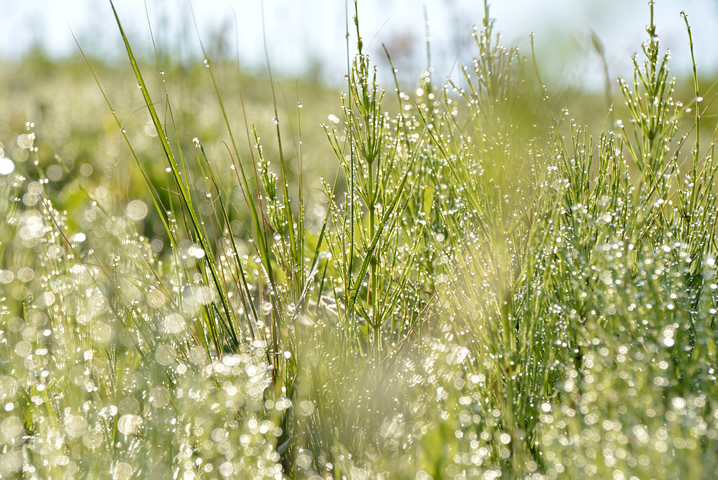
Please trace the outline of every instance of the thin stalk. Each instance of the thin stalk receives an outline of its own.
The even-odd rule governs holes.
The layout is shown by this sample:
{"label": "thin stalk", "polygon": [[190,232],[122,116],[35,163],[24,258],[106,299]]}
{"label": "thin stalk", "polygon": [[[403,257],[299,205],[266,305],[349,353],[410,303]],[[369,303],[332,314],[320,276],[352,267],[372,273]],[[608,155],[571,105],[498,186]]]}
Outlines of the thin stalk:
{"label": "thin stalk", "polygon": [[[181,198],[189,213],[192,225],[203,249],[206,253],[205,258],[206,263],[210,270],[213,281],[220,293],[220,299],[225,313],[229,319],[234,319],[234,314],[227,301],[226,295],[222,294],[223,291],[218,272],[214,263],[214,256],[206,238],[203,234],[200,222],[191,202],[190,195],[178,169],[176,161],[166,135],[147,88],[116,10],[111,0],[110,2],[115,18],[126,48],[131,65],[154,125],[162,144],[164,152],[176,181]],[[239,345],[239,338],[235,330],[230,332],[235,345]],[[230,322],[234,326],[237,322]]]}

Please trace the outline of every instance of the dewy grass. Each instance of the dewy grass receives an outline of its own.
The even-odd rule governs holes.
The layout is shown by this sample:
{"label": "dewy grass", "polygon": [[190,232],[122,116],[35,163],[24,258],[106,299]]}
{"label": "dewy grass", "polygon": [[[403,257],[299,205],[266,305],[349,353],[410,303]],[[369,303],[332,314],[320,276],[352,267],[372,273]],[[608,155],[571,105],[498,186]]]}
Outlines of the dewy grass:
{"label": "dewy grass", "polygon": [[[705,105],[695,65],[688,98],[678,99],[667,56],[661,52],[651,3],[648,39],[634,60],[634,80],[619,80],[625,107],[612,109],[617,120],[595,136],[552,102],[535,58],[531,69],[515,49],[501,47],[486,5],[483,26],[475,30],[476,58],[456,80],[437,87],[429,66],[410,95],[395,78],[396,105],[387,100],[362,41],[354,3],[356,56],[348,61],[347,91],[341,95],[342,120],[323,128],[338,165],[336,179],[323,183],[327,209],[317,207],[303,182],[319,158],[304,155],[301,136],[288,143],[274,91],[266,109],[273,117],[277,149],[265,149],[242,107],[231,109],[208,54],[203,64],[227,135],[221,150],[206,150],[201,135],[190,134],[157,53],[158,92],[115,16],[168,179],[162,185],[114,108],[113,91],[99,87],[147,189],[144,201],[124,199],[109,175],[86,180],[73,163],[60,159],[63,181],[40,145],[41,129],[31,124],[2,155],[14,155],[15,172],[0,177],[0,422],[0,478],[579,478],[713,478],[718,472],[718,413],[716,382],[718,284],[714,144],[707,145]],[[151,240],[137,230],[152,202],[160,226]],[[243,148],[234,135],[234,110],[244,113],[247,145]],[[58,208],[57,182],[83,197]],[[297,114],[300,136],[313,121]]]}

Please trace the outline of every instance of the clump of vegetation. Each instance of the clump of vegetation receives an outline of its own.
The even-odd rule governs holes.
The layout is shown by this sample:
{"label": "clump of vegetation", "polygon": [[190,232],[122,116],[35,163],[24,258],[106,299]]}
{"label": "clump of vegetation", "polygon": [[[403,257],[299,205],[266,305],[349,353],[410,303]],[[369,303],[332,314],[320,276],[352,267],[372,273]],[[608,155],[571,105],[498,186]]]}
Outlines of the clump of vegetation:
{"label": "clump of vegetation", "polygon": [[[691,95],[679,100],[660,45],[652,16],[632,82],[619,81],[626,108],[615,108],[616,122],[594,136],[551,102],[538,64],[499,44],[487,6],[482,27],[475,29],[476,57],[457,80],[438,86],[427,69],[411,96],[395,82],[395,95],[384,95],[356,24],[356,51],[340,101],[342,115],[323,127],[338,166],[336,177],[316,182],[306,176],[326,168],[302,149],[307,122],[299,99],[294,119],[281,114],[272,84],[273,146],[266,148],[257,129],[245,121],[240,136],[235,116],[246,104],[229,109],[209,56],[203,64],[225,132],[219,149],[206,150],[202,134],[187,133],[190,112],[178,107],[159,55],[152,78],[138,61],[117,17],[155,151],[134,136],[114,107],[113,93],[96,82],[145,191],[119,192],[111,167],[95,178],[90,168],[39,149],[33,123],[4,151],[0,187],[0,353],[0,477],[57,478],[466,478],[712,478],[718,469],[718,412],[716,384],[716,315],[718,288],[716,257],[715,137],[706,137],[702,94],[695,69]],[[87,60],[92,75],[99,78],[95,62]]]}

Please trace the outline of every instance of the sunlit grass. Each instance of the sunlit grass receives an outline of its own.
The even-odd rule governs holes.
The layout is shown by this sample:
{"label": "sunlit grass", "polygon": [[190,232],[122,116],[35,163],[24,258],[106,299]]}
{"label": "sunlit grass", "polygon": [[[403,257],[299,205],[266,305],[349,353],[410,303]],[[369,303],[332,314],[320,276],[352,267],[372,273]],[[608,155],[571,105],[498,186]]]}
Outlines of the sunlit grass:
{"label": "sunlit grass", "polygon": [[[579,124],[550,98],[551,88],[541,83],[541,65],[500,44],[489,13],[475,33],[475,62],[462,68],[460,77],[441,85],[429,69],[409,91],[397,82],[386,91],[379,84],[356,18],[346,90],[323,112],[326,94],[271,79],[261,102],[248,94],[260,81],[242,74],[233,63],[206,58],[189,78],[157,59],[139,60],[117,17],[129,64],[117,83],[96,59],[84,59],[95,97],[89,112],[104,123],[18,126],[2,149],[15,171],[0,174],[0,477],[57,478],[624,478],[713,478],[718,467],[715,317],[718,299],[714,138],[704,114],[710,99],[696,76],[684,87],[670,77],[668,57],[660,48],[651,4],[648,37],[635,61],[635,78],[618,82],[624,104]],[[199,99],[172,83],[185,77],[206,89]],[[66,144],[49,145],[41,134],[44,130]],[[240,81],[227,87],[227,71]],[[82,143],[67,132],[86,134]],[[51,96],[45,109],[58,109]]]}

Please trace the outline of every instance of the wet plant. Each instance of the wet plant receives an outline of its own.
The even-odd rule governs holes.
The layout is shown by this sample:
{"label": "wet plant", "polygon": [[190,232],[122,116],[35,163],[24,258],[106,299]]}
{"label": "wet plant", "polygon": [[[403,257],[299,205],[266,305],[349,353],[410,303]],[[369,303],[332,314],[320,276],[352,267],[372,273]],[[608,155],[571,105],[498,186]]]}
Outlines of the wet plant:
{"label": "wet plant", "polygon": [[[634,81],[619,80],[624,105],[611,112],[618,120],[594,136],[552,100],[537,61],[501,44],[486,3],[483,24],[474,31],[476,59],[456,78],[438,86],[430,65],[409,94],[396,78],[387,95],[362,38],[356,1],[347,49],[356,48],[339,102],[343,117],[332,116],[322,130],[334,155],[336,177],[322,181],[322,203],[307,189],[307,168],[316,158],[304,157],[302,135],[308,128],[300,97],[294,118],[283,115],[268,61],[273,139],[269,149],[244,107],[240,69],[239,108],[230,108],[215,65],[204,47],[202,64],[224,128],[222,149],[207,149],[201,135],[189,135],[159,53],[151,67],[139,59],[116,11],[115,16],[156,154],[166,176],[159,182],[116,109],[113,92],[104,88],[93,59],[85,59],[145,192],[142,198],[123,198],[111,174],[90,185],[76,177],[68,161],[46,157],[39,128],[31,124],[1,156],[0,297],[0,477],[42,478],[141,477],[204,478],[666,478],[713,478],[717,467],[716,346],[715,135],[708,141],[700,80],[694,67],[691,98],[679,100],[667,53],[661,51],[651,3],[648,37],[634,61]],[[58,209],[57,171],[59,167],[82,200]],[[140,234],[139,222],[152,214],[155,239]]]}

